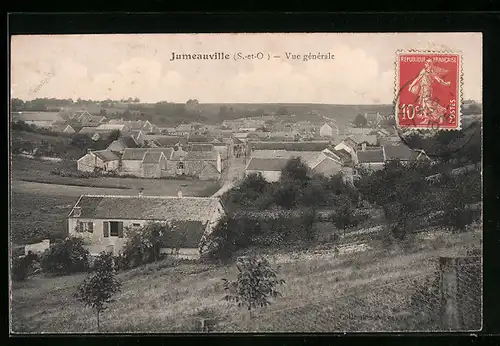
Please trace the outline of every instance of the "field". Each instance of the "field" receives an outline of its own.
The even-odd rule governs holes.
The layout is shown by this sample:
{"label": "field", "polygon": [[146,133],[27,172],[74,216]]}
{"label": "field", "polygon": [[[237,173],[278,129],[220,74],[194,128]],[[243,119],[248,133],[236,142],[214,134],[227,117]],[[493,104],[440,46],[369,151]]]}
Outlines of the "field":
{"label": "field", "polygon": [[176,196],[180,189],[184,196],[209,196],[219,189],[219,183],[190,180],[170,180],[119,178],[82,178],[62,177],[49,173],[56,167],[60,168],[69,163],[57,163],[14,157],[12,161],[12,178],[11,189],[12,193],[11,208],[11,232],[14,243],[19,244],[35,242],[45,238],[67,234],[66,218],[70,210],[81,194],[137,195],[142,187],[144,195],[163,195]]}
{"label": "field", "polygon": [[[237,272],[234,265],[222,266],[203,264],[182,264],[172,267],[172,260],[167,260],[120,273],[119,277],[123,282],[123,290],[101,318],[103,331],[110,332],[191,332],[199,330],[197,325],[202,317],[214,322],[213,332],[260,331],[324,332],[404,330],[428,330],[437,327],[425,311],[436,310],[432,297],[420,296],[424,300],[419,311],[413,310],[410,301],[417,291],[415,285],[434,274],[437,257],[443,255],[463,255],[470,246],[480,246],[480,233],[479,229],[460,234],[418,239],[418,247],[409,252],[399,249],[384,251],[376,246],[364,252],[325,256],[318,250],[311,249],[304,252],[284,252],[272,251],[273,255],[267,257],[276,265],[280,265],[277,275],[287,281],[280,291],[284,295],[268,307],[255,309],[250,318],[248,313],[223,301],[222,278],[235,279]],[[30,278],[27,282],[13,284],[13,332],[96,332],[95,316],[90,309],[84,308],[71,297],[84,275],[75,275],[57,278],[39,276]]]}

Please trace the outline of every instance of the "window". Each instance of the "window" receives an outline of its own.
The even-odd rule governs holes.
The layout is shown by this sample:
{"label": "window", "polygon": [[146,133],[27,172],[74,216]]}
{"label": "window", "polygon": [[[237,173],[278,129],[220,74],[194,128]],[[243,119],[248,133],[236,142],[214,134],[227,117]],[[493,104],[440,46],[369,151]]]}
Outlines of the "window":
{"label": "window", "polygon": [[133,225],[132,223],[133,227],[140,227],[141,226],[140,223],[133,223]]}
{"label": "window", "polygon": [[103,222],[103,236],[106,238],[111,236],[112,237],[116,237],[123,238],[123,222],[111,221],[107,221]]}
{"label": "window", "polygon": [[93,222],[79,222],[78,227],[78,231],[81,232],[86,232],[93,233]]}
{"label": "window", "polygon": [[184,169],[184,162],[180,161],[182,162],[178,162],[177,167],[179,169]]}

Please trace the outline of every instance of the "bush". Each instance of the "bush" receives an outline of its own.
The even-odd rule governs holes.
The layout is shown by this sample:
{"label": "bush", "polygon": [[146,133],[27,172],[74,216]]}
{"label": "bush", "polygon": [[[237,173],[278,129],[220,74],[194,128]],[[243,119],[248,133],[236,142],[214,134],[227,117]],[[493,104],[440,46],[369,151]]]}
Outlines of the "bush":
{"label": "bush", "polygon": [[89,252],[84,247],[83,239],[75,237],[68,237],[63,241],[57,242],[44,252],[41,259],[41,266],[44,272],[56,275],[63,275],[87,271],[89,266]]}
{"label": "bush", "polygon": [[349,227],[357,225],[359,218],[355,214],[355,209],[352,204],[351,200],[345,195],[338,195],[335,199],[335,208],[334,213],[332,216],[332,221],[336,228],[344,230]]}
{"label": "bush", "polygon": [[13,281],[24,281],[30,275],[34,273],[39,270],[39,256],[30,252],[29,252],[27,256],[14,257],[12,261],[12,267],[11,276]]}
{"label": "bush", "polygon": [[158,223],[151,223],[139,229],[127,229],[127,240],[120,255],[119,266],[123,268],[133,268],[145,264],[155,262],[161,258],[160,252],[162,241],[161,237],[163,233],[168,232],[171,226]]}

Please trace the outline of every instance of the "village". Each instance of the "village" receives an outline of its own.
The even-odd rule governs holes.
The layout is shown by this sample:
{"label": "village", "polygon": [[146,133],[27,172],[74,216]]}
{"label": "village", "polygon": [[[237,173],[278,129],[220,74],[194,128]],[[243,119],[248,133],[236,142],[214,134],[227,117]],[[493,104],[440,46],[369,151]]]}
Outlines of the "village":
{"label": "village", "polygon": [[[160,233],[158,255],[203,266],[211,250],[205,246],[219,231],[220,223],[232,218],[251,225],[254,219],[244,219],[248,211],[264,221],[277,216],[284,222],[302,223],[310,205],[297,199],[291,215],[280,206],[288,203],[276,202],[279,207],[248,207],[251,191],[243,192],[240,187],[259,176],[266,184],[261,197],[269,193],[279,196],[286,180],[283,175],[291,161],[299,160],[313,179],[328,179],[320,184],[340,178],[347,189],[357,190],[364,172],[386,171],[389,164],[433,166],[436,160],[419,147],[410,148],[404,137],[394,127],[392,114],[382,114],[378,111],[360,113],[339,125],[334,117],[322,115],[313,109],[304,114],[309,120],[296,120],[295,114],[277,115],[269,114],[225,120],[218,124],[184,123],[170,127],[161,127],[149,120],[127,120],[114,116],[96,115],[84,109],[69,111],[62,109],[58,112],[12,112],[12,123],[17,129],[14,135],[24,137],[30,134],[47,138],[68,138],[75,143],[84,143],[79,155],[72,153],[73,159],[61,159],[52,154],[37,154],[37,143],[29,146],[24,142],[14,154],[14,180],[21,179],[15,184],[32,184],[23,189],[60,189],[54,196],[68,202],[63,209],[52,209],[51,220],[44,221],[45,229],[42,234],[30,231],[34,236],[14,234],[14,254],[26,258],[37,255],[41,258],[65,237],[80,239],[91,263],[104,252],[121,259],[125,250],[129,251],[133,232],[143,232],[156,223],[170,225]],[[361,214],[367,212],[374,215],[352,228],[339,239],[338,226],[330,228],[331,208],[337,210],[341,205],[319,202],[313,235],[315,244],[329,244],[335,238],[333,249],[344,256],[357,256],[369,252],[370,242],[359,241],[365,237],[376,239],[382,230],[372,207],[364,201],[361,205],[353,204]],[[474,174],[479,167],[463,160],[453,166],[452,174]],[[46,173],[25,170],[40,169],[37,162],[53,169],[48,176],[40,180],[29,178]],[[260,240],[259,225],[254,224],[253,244],[266,244],[277,240]],[[439,180],[439,171],[429,170],[426,179],[430,184]],[[191,190],[191,184],[211,184],[210,190]],[[32,192],[22,194],[22,186],[13,189],[17,196],[31,196]],[[103,188],[108,180],[124,189]],[[325,191],[319,190],[315,198],[322,201]],[[33,195],[43,204],[45,193]],[[21,219],[14,217],[15,224],[21,226]],[[275,192],[265,192],[274,185]]]}
{"label": "village", "polygon": [[[229,34],[16,35],[11,38],[11,94],[9,114],[9,283],[10,331],[13,335],[36,334],[233,333],[462,332],[474,333],[482,329],[483,196],[481,35],[473,33],[413,33]],[[212,51],[224,52],[226,59],[171,59],[173,55],[202,55]],[[429,53],[427,42],[450,48],[450,52]]]}

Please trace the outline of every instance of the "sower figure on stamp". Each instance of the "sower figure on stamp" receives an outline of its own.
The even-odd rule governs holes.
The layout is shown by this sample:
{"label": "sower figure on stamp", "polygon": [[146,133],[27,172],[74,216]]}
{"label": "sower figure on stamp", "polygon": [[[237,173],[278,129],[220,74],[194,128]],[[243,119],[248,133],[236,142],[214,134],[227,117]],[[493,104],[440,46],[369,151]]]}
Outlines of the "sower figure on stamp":
{"label": "sower figure on stamp", "polygon": [[427,124],[430,120],[434,122],[442,123],[447,110],[437,101],[432,98],[432,85],[434,80],[445,86],[449,86],[450,82],[442,79],[441,76],[445,74],[447,70],[437,67],[433,63],[431,58],[425,60],[425,66],[421,71],[418,76],[409,86],[409,91],[418,96],[421,108],[419,116],[422,120],[421,124]]}

